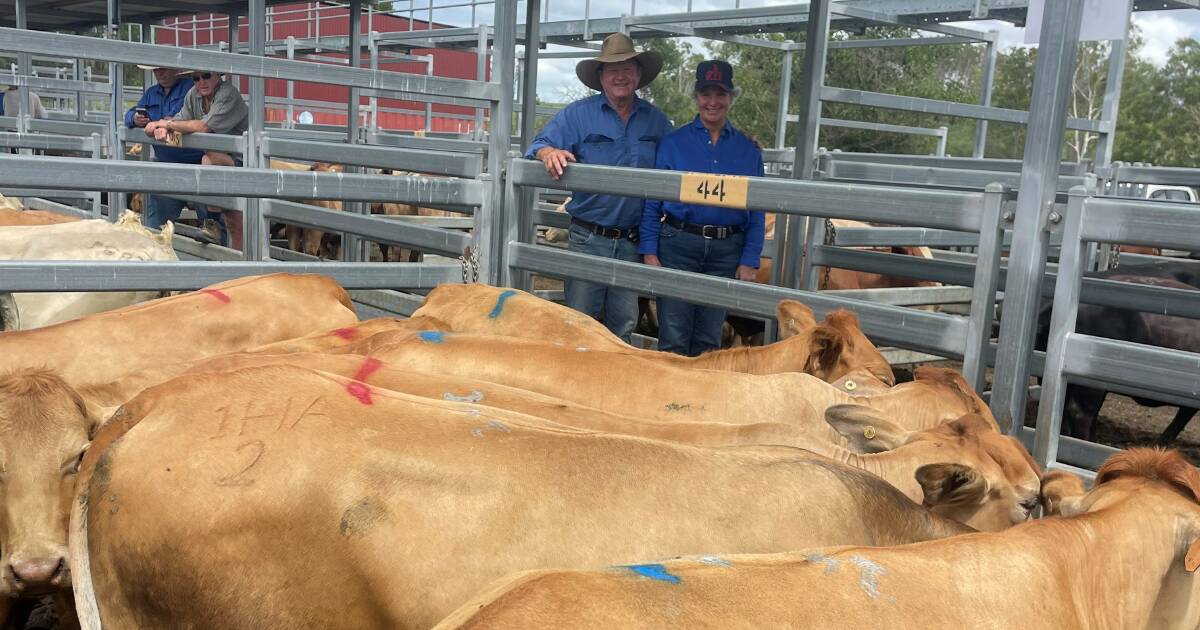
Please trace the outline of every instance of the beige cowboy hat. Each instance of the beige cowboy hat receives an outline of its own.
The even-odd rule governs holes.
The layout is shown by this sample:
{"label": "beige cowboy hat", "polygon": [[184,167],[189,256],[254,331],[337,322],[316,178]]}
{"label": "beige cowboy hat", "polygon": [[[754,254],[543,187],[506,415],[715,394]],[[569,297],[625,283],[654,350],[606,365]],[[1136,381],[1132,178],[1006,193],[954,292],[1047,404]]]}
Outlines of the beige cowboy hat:
{"label": "beige cowboy hat", "polygon": [[616,63],[635,59],[642,68],[642,76],[637,88],[641,89],[653,81],[662,69],[663,61],[661,54],[654,51],[637,52],[631,39],[623,33],[614,33],[604,39],[599,56],[593,59],[586,59],[579,62],[576,67],[576,75],[582,83],[593,90],[602,91],[598,73],[602,63]]}
{"label": "beige cowboy hat", "polygon": [[187,74],[191,72],[190,70],[179,70],[170,66],[157,65],[149,64],[136,64],[137,67],[144,70],[151,70],[151,71],[159,69],[177,70],[177,75],[182,75]]}

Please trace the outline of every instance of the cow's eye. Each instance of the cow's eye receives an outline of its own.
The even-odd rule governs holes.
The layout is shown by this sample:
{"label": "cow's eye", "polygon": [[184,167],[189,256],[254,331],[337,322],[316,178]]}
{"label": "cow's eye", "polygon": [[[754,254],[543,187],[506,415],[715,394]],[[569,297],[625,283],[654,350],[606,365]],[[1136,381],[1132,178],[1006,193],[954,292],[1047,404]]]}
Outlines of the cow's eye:
{"label": "cow's eye", "polygon": [[74,458],[65,462],[63,468],[64,474],[75,474],[79,472],[82,460],[90,445],[90,443],[84,446]]}
{"label": "cow's eye", "polygon": [[1021,502],[1021,507],[1028,513],[1032,512],[1039,506],[1039,501],[1037,497],[1032,497]]}

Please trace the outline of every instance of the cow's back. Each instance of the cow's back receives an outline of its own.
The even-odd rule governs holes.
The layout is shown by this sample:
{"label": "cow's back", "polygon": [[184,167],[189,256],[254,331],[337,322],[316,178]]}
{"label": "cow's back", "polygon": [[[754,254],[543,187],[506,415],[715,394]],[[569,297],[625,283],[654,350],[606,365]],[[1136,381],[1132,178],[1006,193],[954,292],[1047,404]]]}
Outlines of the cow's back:
{"label": "cow's back", "polygon": [[103,620],[114,627],[180,625],[235,628],[256,626],[429,627],[492,580],[515,571],[545,566],[591,567],[685,554],[785,550],[820,544],[891,544],[958,533],[962,528],[933,517],[876,478],[794,449],[766,448],[702,449],[566,429],[525,416],[479,406],[408,397],[311,371],[276,367],[189,378],[149,390],[126,407],[142,420],[97,458],[87,489],[90,562]]}

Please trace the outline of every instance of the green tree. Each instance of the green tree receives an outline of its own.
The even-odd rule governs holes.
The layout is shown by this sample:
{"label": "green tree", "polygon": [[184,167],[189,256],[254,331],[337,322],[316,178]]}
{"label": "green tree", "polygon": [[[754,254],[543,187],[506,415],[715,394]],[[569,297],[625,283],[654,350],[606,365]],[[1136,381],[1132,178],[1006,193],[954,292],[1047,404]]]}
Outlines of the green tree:
{"label": "green tree", "polygon": [[642,96],[660,108],[676,126],[682,125],[696,114],[691,92],[694,85],[694,71],[702,56],[693,51],[690,43],[672,38],[660,38],[641,42],[643,49],[657,51],[662,55],[664,60],[663,69],[655,80],[640,91]]}

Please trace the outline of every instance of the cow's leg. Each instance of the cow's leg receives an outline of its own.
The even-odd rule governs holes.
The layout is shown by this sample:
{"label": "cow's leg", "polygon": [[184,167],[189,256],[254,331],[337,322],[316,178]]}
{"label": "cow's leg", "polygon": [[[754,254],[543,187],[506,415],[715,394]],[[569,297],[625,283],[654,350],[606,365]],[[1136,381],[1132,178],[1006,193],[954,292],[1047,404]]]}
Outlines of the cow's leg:
{"label": "cow's leg", "polygon": [[1069,385],[1067,391],[1063,414],[1063,422],[1062,433],[1074,437],[1091,441],[1094,439],[1095,430],[1099,414],[1106,396],[1106,392],[1076,385]]}
{"label": "cow's leg", "polygon": [[303,252],[302,245],[302,239],[303,229],[297,226],[289,225],[285,229],[286,236],[289,250],[297,252]]}
{"label": "cow's leg", "polygon": [[1180,407],[1172,421],[1159,437],[1158,442],[1161,445],[1168,445],[1175,441],[1194,416],[1199,410],[1195,408],[1185,407]]}

